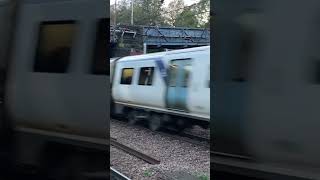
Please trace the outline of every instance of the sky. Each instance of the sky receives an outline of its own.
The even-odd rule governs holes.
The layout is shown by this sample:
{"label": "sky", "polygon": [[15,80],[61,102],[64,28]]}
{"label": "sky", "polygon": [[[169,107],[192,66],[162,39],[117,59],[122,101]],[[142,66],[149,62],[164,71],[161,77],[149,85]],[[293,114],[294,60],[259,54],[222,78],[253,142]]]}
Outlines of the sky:
{"label": "sky", "polygon": [[[184,0],[184,1],[187,6],[197,2],[200,0]],[[164,3],[166,7],[171,1],[175,1],[173,0],[165,0]],[[115,0],[110,0],[110,5],[114,4]],[[120,0],[116,0],[118,1]]]}

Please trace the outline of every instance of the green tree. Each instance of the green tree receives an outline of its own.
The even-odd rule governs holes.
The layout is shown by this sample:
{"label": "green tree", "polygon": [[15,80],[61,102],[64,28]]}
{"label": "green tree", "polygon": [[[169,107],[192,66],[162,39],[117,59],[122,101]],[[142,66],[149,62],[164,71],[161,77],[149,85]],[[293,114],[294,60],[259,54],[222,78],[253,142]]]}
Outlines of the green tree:
{"label": "green tree", "polygon": [[[163,0],[133,0],[133,7],[134,25],[148,25],[155,26],[153,25],[164,26],[173,26],[194,27],[198,27],[209,28],[210,24],[209,20],[210,18],[209,14],[210,10],[210,0],[201,0],[197,3],[193,4],[189,6],[185,6],[184,0],[177,0],[171,1],[167,7],[163,7]],[[118,0],[117,8],[116,13],[116,18],[117,24],[131,24],[131,0]],[[110,10],[111,10],[110,18],[111,24],[114,24],[114,20],[115,14],[114,6],[111,6]]]}
{"label": "green tree", "polygon": [[130,24],[131,18],[131,17],[130,0],[123,0],[119,1],[117,5],[116,16],[117,24]]}
{"label": "green tree", "polygon": [[177,27],[198,27],[199,21],[196,16],[196,12],[188,8],[189,9],[184,9],[177,17],[174,23],[174,26]]}
{"label": "green tree", "polygon": [[163,6],[163,1],[155,0],[135,0],[134,9],[134,20],[135,24],[144,25],[160,25],[158,26],[166,25],[164,16],[163,15],[163,11],[162,4]]}
{"label": "green tree", "polygon": [[[162,7],[163,1],[161,0],[133,0],[133,21],[135,25],[165,25],[165,19],[162,14],[163,14],[163,10]],[[116,17],[117,23],[124,24],[130,24],[131,22],[131,0],[122,0],[118,2],[116,13]],[[110,22],[114,22],[114,8],[110,10],[112,11]]]}
{"label": "green tree", "polygon": [[210,0],[200,0],[198,3],[194,4],[194,8],[196,13],[196,16],[199,21],[199,22],[198,26],[204,28],[209,28],[210,26]]}
{"label": "green tree", "polygon": [[170,25],[174,26],[195,27],[209,27],[210,25],[209,19],[210,19],[209,15],[210,9],[210,1],[208,0],[201,0],[197,3],[195,3],[189,6],[185,6],[183,2],[183,0],[175,0],[177,1],[172,1],[165,10],[167,14],[166,18]]}
{"label": "green tree", "polygon": [[174,26],[174,25],[176,21],[178,16],[183,12],[185,7],[184,0],[174,0],[169,3],[167,8],[164,9],[164,11],[165,13],[163,14],[165,18],[165,20],[169,25]]}

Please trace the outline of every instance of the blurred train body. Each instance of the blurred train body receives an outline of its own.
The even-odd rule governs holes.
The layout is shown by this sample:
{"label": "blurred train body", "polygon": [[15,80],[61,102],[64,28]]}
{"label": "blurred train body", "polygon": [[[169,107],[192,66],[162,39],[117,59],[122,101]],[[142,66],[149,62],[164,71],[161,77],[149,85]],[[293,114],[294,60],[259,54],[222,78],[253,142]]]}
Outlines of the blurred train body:
{"label": "blurred train body", "polygon": [[124,114],[128,115],[130,121],[138,121],[140,119],[148,120],[151,129],[156,130],[166,123],[170,123],[175,124],[177,129],[182,130],[186,127],[194,125],[199,125],[208,128],[210,116],[210,91],[209,87],[210,79],[210,46],[156,53],[153,53],[144,55],[132,56],[111,60],[112,75],[112,99],[115,106],[114,111],[119,114]]}
{"label": "blurred train body", "polygon": [[214,24],[215,43],[213,71],[215,96],[212,100],[212,136],[214,140],[212,147],[214,151],[211,161],[214,170],[243,174],[268,179],[320,179],[320,163],[319,156],[320,146],[318,142],[320,123],[319,103],[320,99],[319,32],[319,13],[320,5],[319,1],[272,1],[267,0],[253,1],[242,1],[220,0],[214,2],[216,17]]}
{"label": "blurred train body", "polygon": [[[108,138],[109,98],[108,94],[109,88],[109,71],[107,57],[108,26],[109,20],[107,9],[108,2],[103,0],[25,0],[21,1],[3,1],[3,7],[0,3],[1,29],[7,31],[0,34],[1,56],[1,70],[5,72],[5,83],[1,84],[4,89],[4,103],[3,107],[6,118],[1,121],[9,121],[15,136],[14,144],[16,152],[14,161],[24,164],[44,166],[42,159],[56,157],[54,143],[59,146],[80,147],[85,149],[96,150],[105,155],[108,151]],[[92,159],[92,167],[102,160]],[[62,156],[58,159],[73,159]],[[11,36],[12,42],[9,42]]]}

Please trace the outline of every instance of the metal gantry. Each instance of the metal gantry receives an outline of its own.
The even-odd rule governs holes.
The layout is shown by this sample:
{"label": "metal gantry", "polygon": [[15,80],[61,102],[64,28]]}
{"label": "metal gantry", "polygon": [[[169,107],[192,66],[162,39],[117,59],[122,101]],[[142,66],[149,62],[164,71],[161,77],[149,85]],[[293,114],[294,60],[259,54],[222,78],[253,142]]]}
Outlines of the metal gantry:
{"label": "metal gantry", "polygon": [[124,35],[128,35],[133,38],[134,40],[137,34],[137,31],[135,30],[133,30],[129,28],[123,27],[119,27],[111,26],[110,29],[110,41],[113,42],[118,42],[118,40],[122,40],[124,37]]}
{"label": "metal gantry", "polygon": [[200,28],[196,28],[174,27],[165,27],[149,26],[145,26],[144,28],[143,26],[144,37],[144,41],[147,45],[166,46],[200,46],[209,45],[210,43],[210,32],[208,29]]}
{"label": "metal gantry", "polygon": [[[146,48],[147,49],[159,50],[161,51],[164,49],[180,49],[188,47],[205,46],[210,44],[210,30],[203,28],[197,28],[175,27],[169,27],[147,26],[118,25],[116,26],[111,26],[110,31],[110,43],[115,47],[120,47],[119,49],[115,48],[114,51],[127,51],[121,53],[121,56],[126,55],[131,55],[133,50],[137,50],[137,52],[147,52]],[[119,54],[115,53],[115,56],[119,56]]]}
{"label": "metal gantry", "polygon": [[111,38],[110,39],[111,41],[116,42],[119,40],[123,39],[125,35],[129,36],[130,38],[135,39],[137,35],[139,36],[143,36],[143,42],[141,43],[145,43],[148,45],[152,45],[163,46],[167,45],[174,46],[180,46],[184,45],[191,46],[201,46],[210,44],[210,32],[208,29],[200,28],[196,28],[174,27],[169,27],[147,26],[134,26],[134,28],[130,27],[122,26],[111,26],[110,31]]}

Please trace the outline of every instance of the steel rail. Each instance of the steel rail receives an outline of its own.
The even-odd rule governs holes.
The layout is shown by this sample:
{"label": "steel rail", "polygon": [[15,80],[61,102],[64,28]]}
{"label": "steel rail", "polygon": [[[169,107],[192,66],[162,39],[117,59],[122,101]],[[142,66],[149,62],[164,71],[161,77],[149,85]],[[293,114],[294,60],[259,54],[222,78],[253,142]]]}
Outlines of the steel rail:
{"label": "steel rail", "polygon": [[118,171],[111,167],[110,168],[110,179],[113,180],[132,180],[130,179]]}
{"label": "steel rail", "polygon": [[120,143],[113,138],[110,141],[110,145],[111,145],[128,153],[129,154],[130,154],[138,158],[143,160],[148,163],[153,165],[161,163],[160,162],[160,161],[151,157],[152,156],[147,155],[132,148]]}

